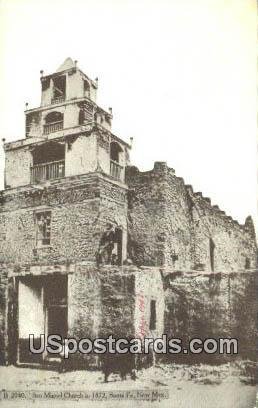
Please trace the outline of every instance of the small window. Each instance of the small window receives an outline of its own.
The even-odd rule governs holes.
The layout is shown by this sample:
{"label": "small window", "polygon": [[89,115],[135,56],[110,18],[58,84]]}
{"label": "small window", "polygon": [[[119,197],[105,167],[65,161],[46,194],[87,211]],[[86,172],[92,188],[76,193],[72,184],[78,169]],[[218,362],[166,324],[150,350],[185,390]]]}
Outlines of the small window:
{"label": "small window", "polygon": [[51,237],[51,213],[50,211],[46,211],[44,212],[36,213],[36,239],[37,247],[41,247],[46,245],[50,245]]}
{"label": "small window", "polygon": [[250,269],[251,265],[250,263],[250,259],[248,258],[246,258],[245,261],[245,269]]}
{"label": "small window", "polygon": [[150,330],[155,330],[156,328],[156,302],[155,300],[151,300],[150,305],[150,324],[149,326]]}
{"label": "small window", "polygon": [[209,242],[210,258],[211,271],[213,272],[214,270],[214,261],[215,255],[214,257],[215,249],[215,245],[212,239],[210,239]]}

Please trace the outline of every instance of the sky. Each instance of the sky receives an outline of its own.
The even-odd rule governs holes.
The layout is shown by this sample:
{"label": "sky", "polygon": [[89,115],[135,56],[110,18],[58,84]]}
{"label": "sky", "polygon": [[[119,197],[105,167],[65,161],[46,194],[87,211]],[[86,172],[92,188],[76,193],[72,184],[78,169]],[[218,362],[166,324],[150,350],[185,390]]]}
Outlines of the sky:
{"label": "sky", "polygon": [[[256,0],[137,0],[0,0],[0,87],[1,91],[0,110],[0,137],[10,141],[23,138],[25,130],[24,121],[25,102],[29,102],[29,109],[40,105],[40,69],[46,75],[54,72],[67,57],[78,60],[78,66],[91,78],[99,77],[98,104],[104,108],[113,107],[113,133],[127,141],[134,137],[131,162],[143,170],[151,170],[155,161],[166,161],[187,184],[192,184],[195,191],[201,191],[229,215],[243,223],[247,215],[251,214],[256,221],[256,208],[257,192],[256,169],[257,152],[256,145],[257,130],[256,119],[257,104],[256,65]],[[3,187],[4,152],[0,146],[0,189]]]}

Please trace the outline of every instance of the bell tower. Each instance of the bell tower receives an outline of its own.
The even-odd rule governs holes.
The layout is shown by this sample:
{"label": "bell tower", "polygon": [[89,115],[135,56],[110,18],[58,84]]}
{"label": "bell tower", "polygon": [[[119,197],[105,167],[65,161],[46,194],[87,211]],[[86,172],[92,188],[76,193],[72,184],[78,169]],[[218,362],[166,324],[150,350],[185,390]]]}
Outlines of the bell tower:
{"label": "bell tower", "polygon": [[96,103],[96,95],[98,84],[98,79],[92,80],[84,74],[81,70],[77,68],[77,61],[73,61],[71,58],[67,58],[54,74],[44,76],[44,72],[41,71],[42,96],[41,101],[41,106],[47,106],[53,104],[57,104],[74,99],[85,97]]}
{"label": "bell tower", "polygon": [[[96,263],[112,263],[121,265],[127,255],[127,193],[128,187],[125,181],[125,169],[129,161],[130,145],[112,133],[111,129],[112,117],[112,109],[106,111],[96,103],[98,81],[91,79],[79,69],[76,61],[69,58],[54,73],[46,75],[41,70],[41,102],[39,107],[25,110],[26,128],[25,138],[5,144],[5,189],[4,194],[8,199],[4,209],[11,212],[15,205],[19,210],[24,208],[24,221],[15,220],[14,225],[19,225],[18,232],[4,241],[5,246],[3,251],[9,259],[25,262],[52,262],[54,258],[60,262],[68,258]],[[112,241],[112,252],[106,253],[106,240],[108,236],[108,249]],[[12,231],[11,227],[6,220],[5,230]],[[26,230],[26,237],[21,239],[19,233]]]}
{"label": "bell tower", "polygon": [[129,153],[130,145],[122,140],[112,133],[111,128],[113,115],[111,107],[107,112],[96,103],[97,97],[98,79],[92,80],[78,68],[77,62],[68,57],[54,74],[46,75],[41,70],[41,106],[31,109],[25,109],[25,140],[5,144],[6,160],[6,187],[17,187],[32,184],[51,182],[57,179],[73,176],[77,176],[94,172],[101,172],[124,184],[125,167],[129,162]]}

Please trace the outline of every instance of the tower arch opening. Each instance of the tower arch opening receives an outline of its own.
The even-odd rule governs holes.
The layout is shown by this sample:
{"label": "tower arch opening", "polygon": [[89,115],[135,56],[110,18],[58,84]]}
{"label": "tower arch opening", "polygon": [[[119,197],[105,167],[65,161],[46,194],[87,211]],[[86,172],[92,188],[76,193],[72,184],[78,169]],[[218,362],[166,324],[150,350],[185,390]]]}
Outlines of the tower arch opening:
{"label": "tower arch opening", "polygon": [[51,141],[38,146],[33,149],[32,154],[33,164],[31,168],[31,183],[37,183],[43,181],[64,177],[65,173],[65,145],[61,143],[53,142]]}
{"label": "tower arch opening", "polygon": [[66,76],[64,75],[60,76],[58,76],[53,78],[53,92],[52,103],[60,103],[64,101],[66,97]]}
{"label": "tower arch opening", "polygon": [[115,162],[120,163],[121,161],[121,154],[123,151],[123,150],[120,145],[116,142],[111,142],[110,145],[110,160],[114,161]]}

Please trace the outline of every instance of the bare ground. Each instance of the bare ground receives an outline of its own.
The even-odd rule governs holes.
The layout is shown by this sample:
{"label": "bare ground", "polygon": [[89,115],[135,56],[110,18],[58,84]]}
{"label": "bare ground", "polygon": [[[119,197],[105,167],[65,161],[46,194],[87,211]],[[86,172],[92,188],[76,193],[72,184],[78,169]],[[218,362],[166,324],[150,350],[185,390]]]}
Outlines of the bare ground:
{"label": "bare ground", "polygon": [[19,368],[12,366],[0,368],[0,389],[13,390],[38,390],[45,391],[70,390],[76,391],[85,390],[89,391],[94,390],[104,391],[108,390],[138,390],[169,389],[169,400],[149,402],[127,400],[123,401],[114,401],[110,400],[104,403],[97,401],[90,402],[84,400],[78,401],[37,401],[33,402],[27,401],[1,401],[1,407],[25,407],[29,406],[52,407],[97,407],[102,406],[115,408],[120,407],[144,407],[185,408],[255,408],[256,387],[246,378],[241,377],[238,371],[228,365],[216,367],[205,365],[192,366],[171,364],[173,365],[161,365],[142,370],[137,373],[137,380],[133,381],[128,377],[125,381],[121,381],[120,377],[114,374],[110,378],[108,383],[104,383],[102,371],[74,371],[61,374],[53,371],[25,368]]}

